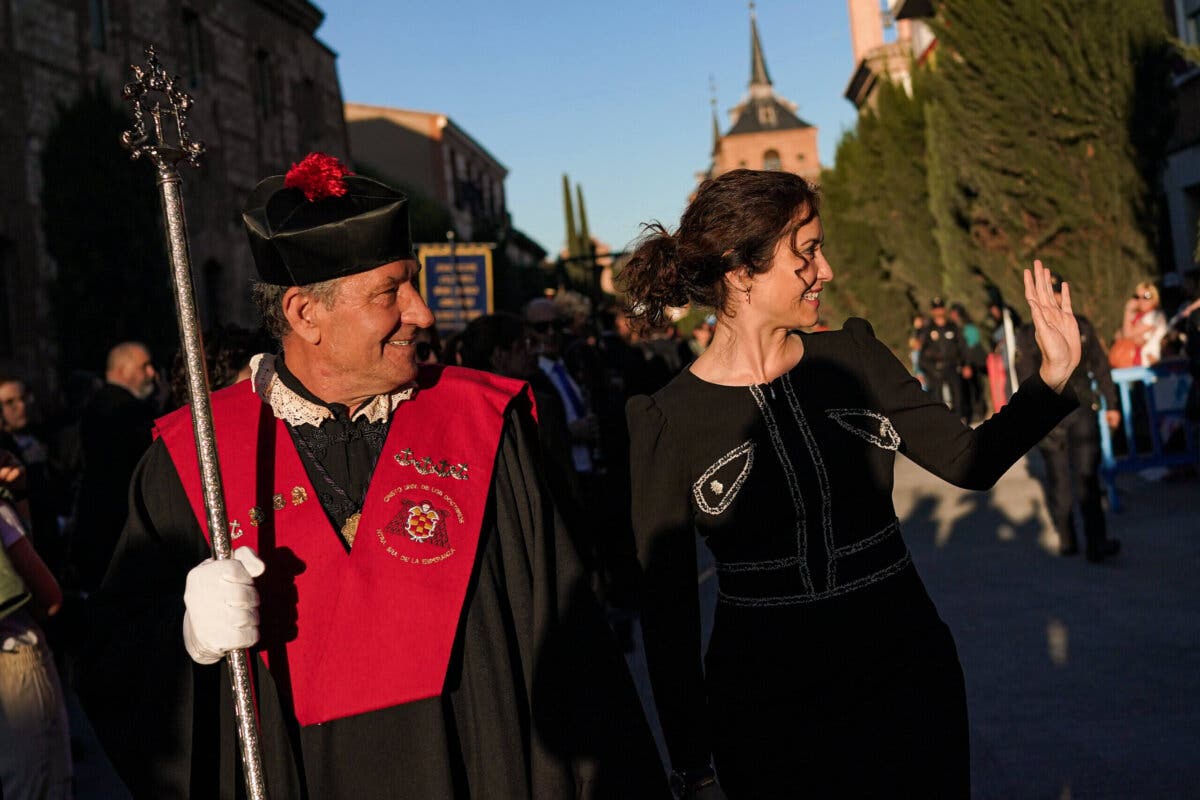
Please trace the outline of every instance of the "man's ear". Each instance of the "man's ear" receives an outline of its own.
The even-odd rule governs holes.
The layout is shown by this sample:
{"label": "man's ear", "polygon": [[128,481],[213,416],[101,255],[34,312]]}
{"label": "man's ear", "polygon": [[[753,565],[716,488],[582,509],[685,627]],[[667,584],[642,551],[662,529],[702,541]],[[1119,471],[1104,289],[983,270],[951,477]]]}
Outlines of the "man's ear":
{"label": "man's ear", "polygon": [[297,287],[293,286],[287,289],[281,299],[281,303],[284,315],[294,333],[310,344],[315,345],[321,341],[321,332],[319,322],[319,316],[321,301]]}

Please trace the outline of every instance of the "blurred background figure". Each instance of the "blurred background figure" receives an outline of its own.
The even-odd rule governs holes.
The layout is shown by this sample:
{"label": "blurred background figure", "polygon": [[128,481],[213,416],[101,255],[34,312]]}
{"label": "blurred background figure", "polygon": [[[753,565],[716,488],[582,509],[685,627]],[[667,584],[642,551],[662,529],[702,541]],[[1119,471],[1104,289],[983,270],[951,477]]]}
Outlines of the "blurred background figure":
{"label": "blurred background figure", "polygon": [[153,422],[158,411],[149,401],[155,392],[157,374],[148,349],[138,341],[116,344],[108,353],[104,385],[95,395],[83,415],[80,431],[84,465],[72,551],[78,587],[84,593],[94,592],[99,586],[113,553],[126,516],[129,485],[137,463],[151,443]]}
{"label": "blurred background figure", "polygon": [[930,302],[930,323],[921,330],[919,367],[926,379],[926,388],[963,419],[967,418],[969,414],[964,407],[962,381],[970,378],[973,374],[969,365],[961,331],[949,318],[945,302],[941,297],[935,297]]}
{"label": "blurred background figure", "polygon": [[[432,325],[428,328],[417,329],[415,340],[416,361],[420,364],[434,364],[442,362],[442,344],[435,325]],[[453,361],[449,363],[457,363]]]}
{"label": "blurred background figure", "polygon": [[[204,333],[203,338],[210,390],[215,391],[249,378],[251,374],[250,361],[255,354],[274,351],[274,344],[264,333],[230,325],[218,327]],[[190,403],[183,353],[178,351],[172,364],[170,386],[171,410]]]}
{"label": "blurred background figure", "polygon": [[[1132,295],[1125,303],[1122,327],[1115,338],[1112,357],[1112,366],[1148,366],[1160,361],[1162,340],[1168,331],[1166,318],[1160,307],[1158,288],[1151,282],[1140,282],[1135,287]],[[1131,354],[1133,363],[1125,363]],[[1122,340],[1131,344],[1118,344]]]}
{"label": "blurred background figure", "polygon": [[688,342],[689,349],[693,358],[697,357],[705,351],[711,342],[716,322],[715,316],[709,315],[692,329]]}
{"label": "blurred background figure", "polygon": [[35,798],[39,800],[65,800],[71,796],[71,755],[68,720],[63,689],[41,624],[57,613],[64,601],[59,585],[27,536],[12,499],[22,492],[26,472],[14,455],[0,450],[0,510],[0,791],[5,798]]}
{"label": "blurred background figure", "polygon": [[563,359],[564,331],[567,326],[554,302],[546,298],[536,298],[528,303],[525,310],[525,319],[529,327],[532,351],[537,360],[537,366],[550,382],[563,404],[572,446],[572,458],[576,471],[585,483],[594,471],[593,446],[599,442],[599,424],[580,386],[569,372]]}
{"label": "blurred background figure", "polygon": [[[1037,445],[1045,464],[1046,473],[1043,483],[1049,512],[1060,541],[1059,555],[1068,556],[1078,553],[1074,508],[1077,501],[1080,509],[1088,561],[1098,562],[1117,554],[1121,548],[1119,540],[1108,537],[1099,474],[1101,450],[1097,413],[1102,397],[1106,403],[1105,424],[1115,429],[1121,422],[1120,406],[1104,352],[1093,326],[1087,318],[1076,314],[1082,342],[1082,359],[1067,381],[1081,403]],[[1040,370],[1041,358],[1032,324],[1026,324],[1017,332],[1016,367],[1019,380],[1023,380]],[[1054,273],[1051,280],[1056,299],[1061,299],[1062,277]]]}
{"label": "blurred background figure", "polygon": [[920,368],[920,355],[923,332],[927,322],[924,315],[918,313],[913,315],[907,341],[908,346],[911,371],[923,387],[927,387],[925,377]]}
{"label": "blurred background figure", "polygon": [[27,490],[29,535],[36,549],[45,556],[54,569],[59,569],[65,558],[64,546],[60,535],[59,516],[68,514],[69,510],[61,504],[66,492],[60,492],[51,466],[50,451],[39,423],[36,400],[23,380],[14,377],[0,378],[0,447],[14,454],[26,468],[25,483]]}
{"label": "blurred background figure", "polygon": [[966,361],[963,373],[963,405],[967,412],[968,422],[981,420],[987,415],[987,403],[985,385],[987,350],[983,347],[982,332],[961,303],[954,303],[950,308],[949,318],[959,327],[962,335]]}

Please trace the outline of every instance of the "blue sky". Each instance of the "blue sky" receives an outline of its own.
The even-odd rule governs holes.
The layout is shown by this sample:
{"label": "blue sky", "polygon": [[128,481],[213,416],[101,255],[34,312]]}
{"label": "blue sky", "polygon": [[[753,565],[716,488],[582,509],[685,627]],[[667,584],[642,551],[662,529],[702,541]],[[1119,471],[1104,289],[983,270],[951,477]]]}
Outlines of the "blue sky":
{"label": "blue sky", "polygon": [[[601,3],[572,0],[449,0],[427,3],[392,0],[314,0],[327,16],[316,35],[337,52],[343,96],[348,101],[445,112],[509,168],[506,186],[513,223],[553,253],[564,241],[560,174],[582,184],[592,233],[618,249],[637,235],[639,223],[655,218],[674,226],[695,183],[695,173],[707,166],[711,144],[709,75],[716,83],[720,125],[728,129],[727,111],[743,97],[750,76],[748,4],[734,0],[611,0]],[[853,68],[845,0],[758,0],[757,15],[768,68],[777,92],[799,105],[799,116],[818,127],[822,163],[831,163],[838,139],[855,121],[854,107],[841,96]]]}

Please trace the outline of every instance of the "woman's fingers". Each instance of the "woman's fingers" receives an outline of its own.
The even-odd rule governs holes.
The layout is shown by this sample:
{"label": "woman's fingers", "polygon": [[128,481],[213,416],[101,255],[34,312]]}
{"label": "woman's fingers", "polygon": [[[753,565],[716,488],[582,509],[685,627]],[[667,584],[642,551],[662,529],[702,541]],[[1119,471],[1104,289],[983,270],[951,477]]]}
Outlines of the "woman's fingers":
{"label": "woman's fingers", "polygon": [[1038,259],[1035,264],[1040,274],[1038,283],[1039,293],[1041,300],[1048,309],[1057,309],[1058,305],[1054,298],[1050,270]]}
{"label": "woman's fingers", "polygon": [[1064,314],[1071,315],[1073,314],[1073,309],[1070,291],[1068,283],[1063,282],[1061,288],[1062,302],[1061,307]]}
{"label": "woman's fingers", "polygon": [[1033,274],[1030,269],[1025,269],[1023,275],[1024,280],[1025,296],[1028,303],[1032,306],[1037,302],[1037,298]]}

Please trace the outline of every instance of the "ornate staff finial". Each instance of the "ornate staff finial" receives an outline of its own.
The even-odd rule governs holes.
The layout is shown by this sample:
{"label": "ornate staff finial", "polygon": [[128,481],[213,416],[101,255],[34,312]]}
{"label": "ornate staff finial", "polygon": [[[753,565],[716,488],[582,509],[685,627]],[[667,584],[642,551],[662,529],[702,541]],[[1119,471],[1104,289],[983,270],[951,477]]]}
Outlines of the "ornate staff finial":
{"label": "ornate staff finial", "polygon": [[[124,86],[123,95],[133,110],[134,126],[122,134],[121,141],[131,152],[132,160],[147,155],[156,167],[183,162],[199,167],[199,160],[204,151],[204,145],[190,138],[187,128],[187,116],[193,102],[189,94],[177,87],[179,76],[171,76],[160,63],[153,44],[145,48],[146,66],[130,65],[134,80]],[[175,135],[178,141],[168,141],[167,136]],[[152,130],[147,130],[147,117],[152,123]],[[175,131],[170,129],[173,120]]]}

